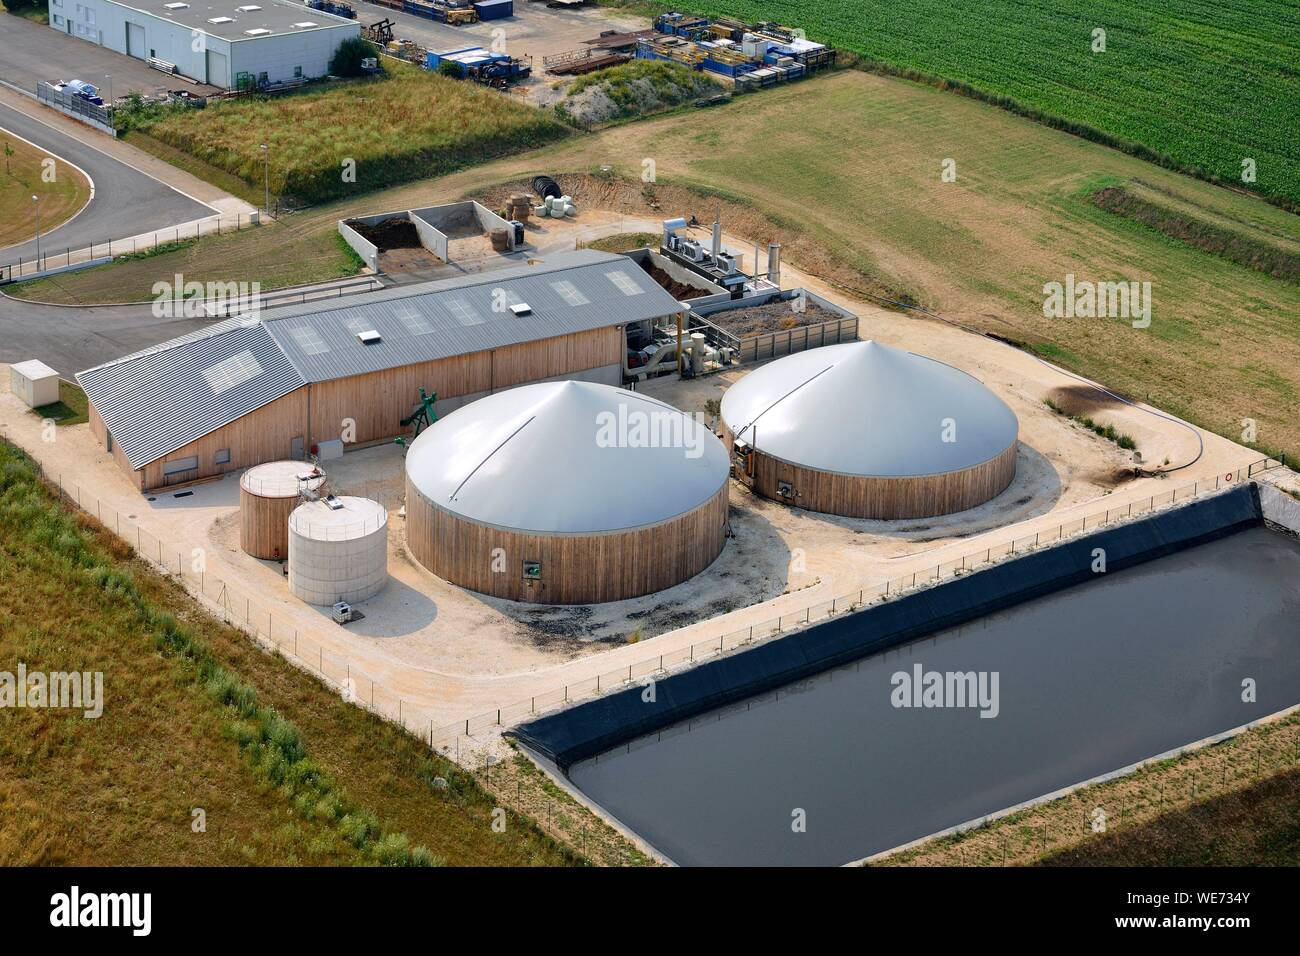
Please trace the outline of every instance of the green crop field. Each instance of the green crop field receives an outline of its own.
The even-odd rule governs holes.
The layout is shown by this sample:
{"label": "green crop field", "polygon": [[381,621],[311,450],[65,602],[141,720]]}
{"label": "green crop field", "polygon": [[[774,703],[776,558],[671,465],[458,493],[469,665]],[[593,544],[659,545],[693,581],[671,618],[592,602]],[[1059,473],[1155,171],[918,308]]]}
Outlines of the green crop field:
{"label": "green crop field", "polygon": [[[964,83],[1009,105],[1058,117],[1077,133],[1087,126],[1115,139],[1144,146],[1175,165],[1253,189],[1286,205],[1300,204],[1300,155],[1295,128],[1300,116],[1300,8],[1286,0],[1218,0],[982,0],[958,6],[936,0],[697,0],[686,7],[707,14],[771,20],[806,30],[809,37],[902,68]],[[1242,183],[1242,162],[1254,159],[1257,182]],[[1105,29],[1105,52],[1093,52],[1093,30]]]}

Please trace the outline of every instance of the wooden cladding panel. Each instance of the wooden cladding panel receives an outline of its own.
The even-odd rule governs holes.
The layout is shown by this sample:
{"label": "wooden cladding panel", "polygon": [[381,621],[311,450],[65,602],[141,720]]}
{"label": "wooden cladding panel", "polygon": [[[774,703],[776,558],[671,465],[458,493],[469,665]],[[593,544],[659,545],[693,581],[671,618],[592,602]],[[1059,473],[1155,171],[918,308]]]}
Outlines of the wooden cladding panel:
{"label": "wooden cladding panel", "polygon": [[344,420],[355,421],[354,443],[361,444],[397,437],[407,431],[399,423],[417,406],[419,387],[444,399],[480,393],[623,362],[621,329],[612,327],[405,366],[312,385],[311,401],[311,435],[314,442],[341,437]]}
{"label": "wooden cladding panel", "polygon": [[[753,489],[766,497],[812,511],[859,518],[890,519],[933,517],[965,510],[986,502],[1001,493],[1015,476],[1018,442],[1013,442],[1005,451],[987,462],[963,470],[943,474],[894,478],[841,475],[800,467],[758,452],[754,452]],[[793,487],[794,497],[783,497],[777,489],[782,482]],[[724,426],[724,442],[729,449],[733,446],[733,438]]]}
{"label": "wooden cladding panel", "polygon": [[[292,439],[305,437],[307,388],[300,387],[144,467],[143,489],[152,489],[191,481],[275,460],[293,458]],[[164,470],[168,462],[180,460],[188,457],[198,457],[198,468],[173,475],[165,475]],[[230,461],[223,463],[215,463],[215,453],[222,449],[230,449]]]}
{"label": "wooden cladding panel", "polygon": [[493,352],[493,388],[503,388],[598,367],[624,363],[626,357],[623,351],[621,328],[612,327],[505,347]]}
{"label": "wooden cladding panel", "polygon": [[[355,422],[353,444],[364,444],[393,438],[406,432],[400,422],[416,408],[420,386],[444,399],[472,395],[625,362],[621,326],[604,328],[317,383],[298,389],[135,471],[118,448],[114,448],[117,461],[138,487],[146,490],[179,484],[270,461],[293,457],[292,439],[303,438],[305,455],[312,443],[341,437],[346,419]],[[165,476],[166,463],[196,456],[200,459],[196,469]],[[104,423],[91,405],[91,431],[102,446],[105,442]],[[217,464],[213,457],[218,449],[230,449],[230,462]]]}
{"label": "wooden cladding panel", "polygon": [[[142,488],[144,474],[143,469],[134,469],[119,446],[115,442],[112,449],[113,456],[117,464],[128,477],[138,490]],[[107,446],[108,431],[100,415],[92,404],[89,408],[89,424],[91,432],[97,443],[103,446]]]}
{"label": "wooden cladding panel", "polygon": [[[690,513],[641,529],[597,535],[539,535],[499,530],[461,518],[431,503],[407,481],[407,546],[419,562],[442,579],[477,592],[511,600],[547,604],[587,604],[627,599],[673,587],[705,569],[715,560],[725,544],[729,485],[724,483],[714,497]],[[538,561],[541,565],[541,580],[528,581],[523,578],[523,562]],[[498,547],[502,556],[494,568],[493,553]]]}
{"label": "wooden cladding panel", "polygon": [[479,352],[317,383],[311,385],[311,435],[313,443],[341,437],[346,419],[355,422],[354,443],[361,444],[395,437],[408,431],[400,423],[419,404],[419,388],[446,398],[486,391],[490,389],[492,356],[490,352]]}
{"label": "wooden cladding panel", "polygon": [[290,514],[301,503],[299,497],[263,497],[251,493],[241,485],[240,496],[240,545],[243,550],[254,557],[272,560],[286,559],[288,555],[288,522]]}

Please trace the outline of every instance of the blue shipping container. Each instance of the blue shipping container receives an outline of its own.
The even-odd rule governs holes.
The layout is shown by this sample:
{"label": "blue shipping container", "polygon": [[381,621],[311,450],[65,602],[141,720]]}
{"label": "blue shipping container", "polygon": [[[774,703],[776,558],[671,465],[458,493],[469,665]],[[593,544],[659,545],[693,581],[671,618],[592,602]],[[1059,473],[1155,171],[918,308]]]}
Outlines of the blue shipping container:
{"label": "blue shipping container", "polygon": [[481,21],[505,18],[513,16],[513,0],[481,0],[473,3],[473,7]]}

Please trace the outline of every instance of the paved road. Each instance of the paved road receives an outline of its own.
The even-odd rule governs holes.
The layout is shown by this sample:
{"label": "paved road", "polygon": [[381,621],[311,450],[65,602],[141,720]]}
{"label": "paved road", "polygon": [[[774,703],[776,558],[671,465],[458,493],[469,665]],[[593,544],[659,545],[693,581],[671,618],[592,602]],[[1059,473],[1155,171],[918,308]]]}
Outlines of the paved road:
{"label": "paved road", "polygon": [[[155,317],[149,304],[115,305],[77,307],[36,304],[8,297],[0,290],[0,364],[38,358],[67,378],[78,372],[177,337],[197,331],[217,321],[220,317],[177,319]],[[339,286],[351,290],[356,288],[360,277],[324,282],[295,288],[327,304]],[[267,293],[265,308],[293,304],[293,290],[278,290]]]}
{"label": "paved road", "polygon": [[38,305],[0,295],[0,362],[9,363],[38,358],[67,378],[80,371],[172,338],[193,332],[211,323],[212,319],[161,319],[153,316],[149,305],[78,307]]}
{"label": "paved road", "polygon": [[[211,207],[188,197],[169,186],[126,165],[105,153],[72,138],[38,120],[0,104],[0,128],[17,134],[81,168],[94,182],[95,195],[87,207],[67,224],[42,235],[41,249],[48,254],[69,247],[75,249],[96,243],[138,234],[213,215],[215,211]],[[0,266],[35,256],[35,241],[0,249]]]}

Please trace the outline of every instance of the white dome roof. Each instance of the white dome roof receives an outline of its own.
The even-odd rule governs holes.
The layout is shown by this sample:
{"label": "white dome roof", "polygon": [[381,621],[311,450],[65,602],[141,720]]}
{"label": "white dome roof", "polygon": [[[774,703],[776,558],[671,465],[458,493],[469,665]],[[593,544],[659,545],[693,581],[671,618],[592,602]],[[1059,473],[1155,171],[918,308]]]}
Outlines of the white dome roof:
{"label": "white dome roof", "polygon": [[[736,437],[769,456],[815,470],[859,476],[902,477],[949,473],[982,464],[1002,453],[1017,440],[1018,422],[1010,408],[974,377],[939,361],[871,341],[828,346],[794,354],[759,368],[728,389],[721,402],[721,418]],[[947,419],[954,423],[953,441],[944,441]]]}
{"label": "white dome roof", "polygon": [[694,510],[712,498],[728,479],[729,464],[725,448],[709,430],[678,409],[654,399],[607,385],[568,381],[521,386],[473,402],[454,411],[423,432],[410,447],[405,466],[412,485],[435,505],[476,522],[513,530],[544,533],[597,533],[652,525]]}

